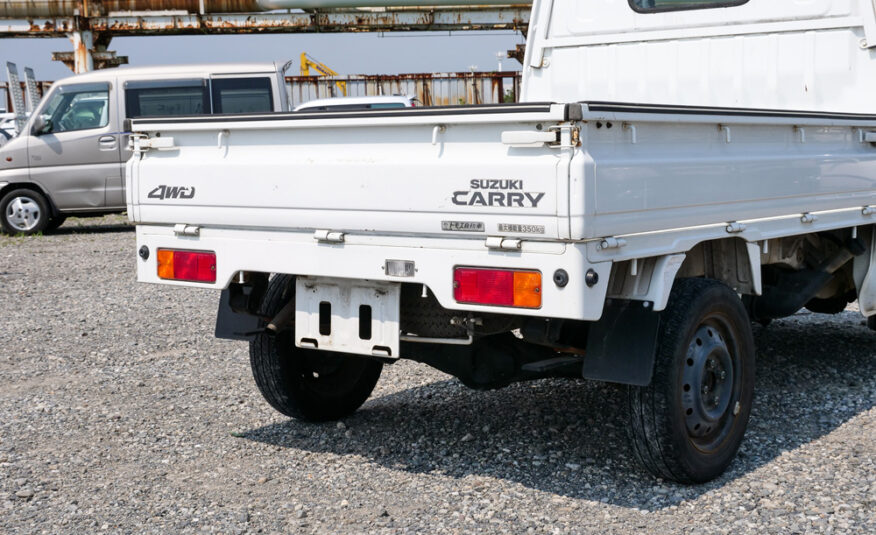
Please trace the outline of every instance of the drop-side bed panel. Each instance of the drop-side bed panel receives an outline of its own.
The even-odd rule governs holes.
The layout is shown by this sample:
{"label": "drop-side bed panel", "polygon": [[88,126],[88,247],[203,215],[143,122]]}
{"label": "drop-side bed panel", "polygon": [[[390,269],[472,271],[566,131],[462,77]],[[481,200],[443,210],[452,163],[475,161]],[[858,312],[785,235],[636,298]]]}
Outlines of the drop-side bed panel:
{"label": "drop-side bed panel", "polygon": [[595,238],[654,232],[668,232],[691,227],[796,215],[799,225],[788,227],[788,235],[809,232],[801,214],[863,207],[876,204],[876,146],[867,136],[876,136],[876,117],[867,115],[718,108],[702,108],[611,103],[588,103],[584,105],[583,148],[571,164],[570,213],[573,238]]}

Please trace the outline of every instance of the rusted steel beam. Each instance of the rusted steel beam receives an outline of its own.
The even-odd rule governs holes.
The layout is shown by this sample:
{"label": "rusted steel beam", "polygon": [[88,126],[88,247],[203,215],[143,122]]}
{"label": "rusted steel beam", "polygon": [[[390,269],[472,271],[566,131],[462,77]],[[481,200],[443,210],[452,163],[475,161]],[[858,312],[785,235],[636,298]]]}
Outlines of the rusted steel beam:
{"label": "rusted steel beam", "polygon": [[[113,67],[129,63],[127,56],[117,56],[114,51],[91,51],[90,56],[95,70]],[[77,61],[82,62],[84,58],[77,58],[75,52],[64,51],[66,52],[52,52],[52,61],[59,61],[63,63],[75,73],[80,71],[76,70]]]}
{"label": "rusted steel beam", "polygon": [[528,26],[530,12],[528,8],[503,9],[484,8],[475,10],[442,10],[358,11],[310,13],[266,13],[203,15],[174,15],[170,14],[111,16],[103,16],[86,19],[62,18],[32,19],[24,21],[14,20],[0,20],[0,37],[56,37],[63,36],[78,27],[97,33],[118,36],[185,34],[195,35],[208,34],[349,32],[513,30],[524,31]]}
{"label": "rusted steel beam", "polygon": [[[123,12],[174,11],[196,14],[237,13],[262,12],[281,9],[330,9],[364,7],[382,7],[386,8],[410,6],[421,7],[422,1],[412,0],[0,0],[0,18],[69,17],[76,15],[87,17]],[[513,4],[532,4],[524,0],[511,1],[505,0],[427,0],[429,4],[436,6],[506,5]]]}

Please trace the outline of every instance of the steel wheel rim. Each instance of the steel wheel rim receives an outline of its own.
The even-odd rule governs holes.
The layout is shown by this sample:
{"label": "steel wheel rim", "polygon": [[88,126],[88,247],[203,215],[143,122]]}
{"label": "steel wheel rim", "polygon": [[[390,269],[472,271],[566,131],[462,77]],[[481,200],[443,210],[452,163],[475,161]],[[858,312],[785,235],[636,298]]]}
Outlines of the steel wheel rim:
{"label": "steel wheel rim", "polygon": [[9,225],[18,231],[25,232],[33,230],[38,224],[42,215],[39,204],[33,198],[26,196],[19,196],[12,199],[6,208],[5,217]]}
{"label": "steel wheel rim", "polygon": [[731,433],[738,413],[742,382],[741,362],[737,352],[740,345],[728,320],[724,316],[715,315],[705,319],[695,331],[688,346],[681,374],[681,394],[685,431],[691,444],[704,453],[716,453]]}
{"label": "steel wheel rim", "polygon": [[310,382],[319,382],[320,379],[325,380],[330,379],[342,369],[343,363],[343,358],[337,354],[328,354],[305,350],[303,357],[303,361],[305,365],[301,376]]}

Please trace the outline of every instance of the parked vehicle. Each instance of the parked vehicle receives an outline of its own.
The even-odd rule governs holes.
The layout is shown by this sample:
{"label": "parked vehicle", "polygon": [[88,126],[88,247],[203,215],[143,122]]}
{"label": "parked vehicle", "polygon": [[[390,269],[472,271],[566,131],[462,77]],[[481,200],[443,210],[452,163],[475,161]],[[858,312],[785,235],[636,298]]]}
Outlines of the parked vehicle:
{"label": "parked vehicle", "polygon": [[23,129],[24,133],[8,141],[0,150],[0,230],[12,234],[31,234],[56,228],[70,215],[95,215],[125,211],[125,162],[132,156],[128,141],[126,120],[136,117],[270,112],[288,109],[284,80],[276,64],[247,64],[172,66],[110,69],[75,76],[57,81]]}
{"label": "parked vehicle", "polygon": [[348,111],[368,109],[388,109],[410,107],[415,106],[415,97],[395,95],[393,96],[344,97],[338,97],[312,100],[294,107],[294,111],[306,111],[310,112],[323,111]]}
{"label": "parked vehicle", "polygon": [[137,225],[139,281],[222,290],[216,330],[218,337],[248,339],[254,380],[270,405],[284,414],[308,421],[334,420],[354,412],[369,396],[384,366],[405,358],[427,363],[480,390],[543,377],[581,377],[627,385],[631,452],[656,476],[682,482],[707,482],[727,469],[741,444],[753,402],[755,351],[751,324],[788,316],[802,309],[835,314],[856,299],[871,328],[876,317],[876,103],[871,95],[876,62],[876,14],[872,1],[671,0],[535,0],[526,50],[522,103],[513,105],[365,110],[324,113],[135,119],[135,155],[129,162],[128,214]]}

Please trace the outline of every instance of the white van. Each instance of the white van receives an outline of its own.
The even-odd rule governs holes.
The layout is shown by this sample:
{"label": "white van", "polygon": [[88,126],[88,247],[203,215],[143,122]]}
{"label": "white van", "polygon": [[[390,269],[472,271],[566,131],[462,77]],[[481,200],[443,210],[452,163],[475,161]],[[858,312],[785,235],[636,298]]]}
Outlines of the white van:
{"label": "white van", "polygon": [[0,150],[0,230],[12,234],[30,234],[55,228],[69,215],[96,215],[125,211],[125,187],[124,164],[130,156],[126,120],[137,117],[269,112],[286,110],[288,106],[282,68],[273,63],[122,68],[97,71],[67,78],[56,82],[18,136],[8,140]]}

